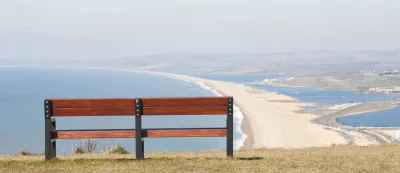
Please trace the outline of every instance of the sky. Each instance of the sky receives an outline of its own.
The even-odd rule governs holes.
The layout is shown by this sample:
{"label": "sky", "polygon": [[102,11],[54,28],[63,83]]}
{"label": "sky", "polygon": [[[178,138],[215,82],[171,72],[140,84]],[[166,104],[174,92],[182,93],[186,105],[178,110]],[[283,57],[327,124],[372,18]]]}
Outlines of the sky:
{"label": "sky", "polygon": [[258,53],[287,52],[313,50],[400,50],[400,0],[394,0],[214,0],[83,0],[56,1],[52,0],[0,0],[0,59],[27,59],[90,60],[118,58],[144,54],[157,54],[174,52],[195,53]]}

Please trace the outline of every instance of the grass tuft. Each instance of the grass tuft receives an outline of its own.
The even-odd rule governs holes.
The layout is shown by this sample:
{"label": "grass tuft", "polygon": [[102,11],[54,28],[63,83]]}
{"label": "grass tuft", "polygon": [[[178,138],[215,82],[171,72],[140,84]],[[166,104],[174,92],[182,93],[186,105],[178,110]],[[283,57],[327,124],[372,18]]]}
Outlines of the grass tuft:
{"label": "grass tuft", "polygon": [[97,147],[98,141],[99,140],[93,139],[85,139],[80,141],[79,145],[73,148],[73,153],[76,154],[90,154],[95,152]]}
{"label": "grass tuft", "polygon": [[24,151],[19,151],[17,154],[17,155],[22,156],[29,156],[34,155],[32,153]]}
{"label": "grass tuft", "polygon": [[129,153],[124,147],[119,144],[117,144],[117,145],[111,148],[104,152],[107,154],[127,154]]}
{"label": "grass tuft", "polygon": [[85,149],[82,149],[82,148],[78,146],[79,147],[75,147],[73,150],[73,154],[85,154],[88,153],[83,150]]}

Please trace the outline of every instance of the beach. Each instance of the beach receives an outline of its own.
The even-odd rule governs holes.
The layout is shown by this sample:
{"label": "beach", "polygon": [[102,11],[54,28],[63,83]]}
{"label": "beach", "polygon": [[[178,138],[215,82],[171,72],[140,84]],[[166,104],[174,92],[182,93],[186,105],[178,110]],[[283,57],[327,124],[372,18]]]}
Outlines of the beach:
{"label": "beach", "polygon": [[136,70],[111,68],[103,68],[89,67],[93,69],[114,70],[139,73],[144,73],[158,75],[199,84],[200,83],[210,87],[224,96],[230,96],[234,97],[234,104],[240,108],[244,115],[242,126],[242,131],[247,135],[242,148],[246,149],[263,148],[294,148],[317,147],[323,147],[330,146],[334,144],[349,144],[345,138],[335,131],[327,130],[322,126],[311,122],[315,115],[303,113],[295,113],[303,108],[301,106],[309,106],[311,103],[302,103],[291,97],[277,93],[269,92],[252,88],[246,85],[229,82],[212,80],[191,76],[176,74]]}
{"label": "beach", "polygon": [[[388,136],[377,135],[369,131],[358,128],[353,128],[341,125],[336,120],[336,115],[347,116],[353,113],[368,112],[389,109],[397,106],[397,100],[366,103],[355,102],[351,103],[332,104],[324,110],[312,111],[307,111],[306,107],[315,106],[320,103],[304,100],[288,94],[284,94],[267,90],[260,88],[251,87],[245,84],[225,81],[214,80],[187,75],[125,68],[113,68],[89,66],[60,66],[50,68],[85,69],[118,71],[147,74],[170,78],[195,84],[217,96],[230,96],[234,97],[234,128],[235,134],[234,149],[283,148],[292,148],[325,147],[335,145],[343,145],[352,144],[362,146],[386,143]],[[320,123],[317,121],[331,122],[333,123]],[[335,112],[334,116],[328,116]]]}

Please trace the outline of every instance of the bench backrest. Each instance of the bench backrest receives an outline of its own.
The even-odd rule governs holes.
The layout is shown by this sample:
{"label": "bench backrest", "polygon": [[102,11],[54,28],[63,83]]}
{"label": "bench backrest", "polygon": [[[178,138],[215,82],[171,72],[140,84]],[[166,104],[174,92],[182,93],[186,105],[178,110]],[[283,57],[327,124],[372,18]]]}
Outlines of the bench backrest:
{"label": "bench backrest", "polygon": [[[45,105],[46,159],[50,159],[55,157],[55,139],[99,138],[136,138],[136,154],[138,159],[144,159],[143,142],[143,138],[172,137],[227,137],[227,151],[229,157],[233,155],[233,97],[180,97],[176,98],[124,98],[90,99],[45,99]],[[161,116],[163,115],[227,115],[227,126],[224,128],[181,128],[159,129],[142,129],[141,116]],[[111,129],[89,130],[57,130],[54,117],[73,117],[76,116],[135,116],[135,129]]]}
{"label": "bench backrest", "polygon": [[[142,115],[222,115],[227,114],[228,97],[198,97],[196,98],[142,98],[142,99],[143,109]],[[136,101],[138,99],[130,99],[47,99],[44,103],[51,107],[52,107],[52,116],[56,117],[67,116],[114,116],[112,115],[121,116],[130,116],[135,115]]]}
{"label": "bench backrest", "polygon": [[131,116],[135,114],[135,99],[46,99],[45,102],[45,106],[49,106],[50,110],[50,116],[58,117],[67,116],[109,116],[113,115],[124,116]]}

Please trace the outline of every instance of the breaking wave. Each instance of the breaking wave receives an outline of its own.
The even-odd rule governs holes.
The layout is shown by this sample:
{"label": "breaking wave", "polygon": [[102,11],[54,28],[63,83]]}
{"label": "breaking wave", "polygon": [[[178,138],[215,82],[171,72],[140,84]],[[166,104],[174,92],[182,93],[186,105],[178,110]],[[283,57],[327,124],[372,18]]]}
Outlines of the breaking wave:
{"label": "breaking wave", "polygon": [[[241,128],[244,116],[241,110],[238,106],[234,105],[233,109],[234,117],[233,124],[234,122],[234,149],[237,150],[241,148],[244,144],[245,139],[246,141],[247,136],[248,135],[244,134]],[[211,91],[214,95],[219,96],[224,96],[216,90],[209,86],[208,86],[201,82],[197,82],[195,83],[201,87],[202,88]]]}

